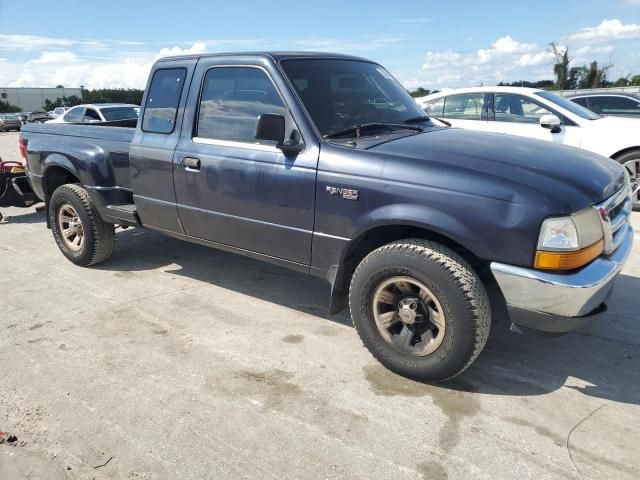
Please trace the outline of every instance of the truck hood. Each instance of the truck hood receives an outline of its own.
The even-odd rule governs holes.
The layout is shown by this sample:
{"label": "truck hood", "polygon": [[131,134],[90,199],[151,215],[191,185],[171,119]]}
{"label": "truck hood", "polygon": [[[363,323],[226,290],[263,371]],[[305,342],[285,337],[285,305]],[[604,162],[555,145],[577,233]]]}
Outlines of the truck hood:
{"label": "truck hood", "polygon": [[455,178],[449,178],[447,184],[454,182],[469,188],[479,184],[479,178],[489,176],[494,178],[496,187],[491,194],[501,196],[506,201],[513,197],[513,191],[534,190],[544,197],[543,201],[554,204],[563,203],[568,211],[577,211],[600,202],[612,195],[623,186],[625,179],[623,168],[616,162],[605,157],[582,150],[546,142],[505,135],[448,128],[428,130],[424,133],[396,138],[385,142],[369,145],[366,150],[387,156],[393,156],[409,160],[417,167],[421,164],[431,165],[430,174],[422,175],[419,168],[407,172],[407,181],[431,182],[430,177],[439,176],[442,170]]}

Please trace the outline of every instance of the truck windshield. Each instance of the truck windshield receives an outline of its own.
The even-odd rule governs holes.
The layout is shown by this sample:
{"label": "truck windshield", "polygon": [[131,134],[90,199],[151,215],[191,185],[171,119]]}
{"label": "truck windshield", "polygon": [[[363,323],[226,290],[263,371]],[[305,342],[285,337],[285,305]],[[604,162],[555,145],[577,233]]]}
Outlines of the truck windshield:
{"label": "truck windshield", "polygon": [[[404,88],[381,66],[364,61],[336,59],[292,59],[282,61],[281,65],[320,134],[326,138],[355,126],[377,124],[395,124],[429,122],[424,113]],[[365,130],[358,129],[358,135],[365,135]],[[371,134],[378,134],[380,130],[370,129]],[[388,132],[397,131],[389,128]]]}
{"label": "truck windshield", "polygon": [[109,107],[107,108],[102,108],[101,111],[106,121],[113,121],[133,119],[138,119],[138,111],[133,107]]}

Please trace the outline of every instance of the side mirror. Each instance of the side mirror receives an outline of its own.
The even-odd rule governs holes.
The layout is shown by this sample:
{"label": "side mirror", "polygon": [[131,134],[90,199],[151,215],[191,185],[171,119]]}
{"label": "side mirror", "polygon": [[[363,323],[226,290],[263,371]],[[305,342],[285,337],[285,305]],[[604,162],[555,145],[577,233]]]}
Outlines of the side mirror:
{"label": "side mirror", "polygon": [[283,151],[287,155],[294,155],[299,153],[305,147],[301,141],[299,132],[296,130],[293,131],[290,139],[285,140],[285,120],[284,116],[277,114],[263,114],[259,116],[256,128],[255,139],[273,141],[277,142],[276,147]]}
{"label": "side mirror", "polygon": [[543,115],[540,119],[540,127],[551,130],[551,133],[557,133],[561,132],[561,122],[559,118],[555,115],[550,114],[548,115]]}
{"label": "side mirror", "polygon": [[255,139],[260,140],[275,141],[279,145],[284,142],[285,130],[285,120],[284,116],[277,114],[263,114],[259,116],[255,134]]}

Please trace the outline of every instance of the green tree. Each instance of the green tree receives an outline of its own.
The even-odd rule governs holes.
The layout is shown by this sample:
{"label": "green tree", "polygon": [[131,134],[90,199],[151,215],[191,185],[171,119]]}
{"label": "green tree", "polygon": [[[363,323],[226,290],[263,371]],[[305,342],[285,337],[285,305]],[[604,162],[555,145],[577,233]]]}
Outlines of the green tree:
{"label": "green tree", "polygon": [[12,113],[19,112],[20,108],[17,106],[13,105],[6,101],[0,101],[0,113]]}
{"label": "green tree", "polygon": [[431,93],[429,89],[426,89],[422,87],[420,87],[415,90],[409,92],[412,97],[421,97],[429,95]]}
{"label": "green tree", "polygon": [[630,84],[632,86],[640,86],[640,75],[635,75],[631,77]]}
{"label": "green tree", "polygon": [[597,61],[593,61],[588,67],[584,67],[586,72],[583,78],[579,88],[599,88],[607,86],[607,72],[612,68],[611,64],[606,65],[600,69]]}
{"label": "green tree", "polygon": [[139,105],[141,104],[144,91],[139,89],[106,89],[86,90],[83,90],[83,99],[84,103],[129,103]]}
{"label": "green tree", "polygon": [[613,83],[613,86],[616,87],[626,87],[630,85],[630,83],[629,76],[625,77],[621,77]]}
{"label": "green tree", "polygon": [[555,88],[562,90],[570,88],[568,85],[570,73],[570,64],[572,60],[569,56],[568,48],[564,48],[558,47],[553,41],[548,45],[555,58],[555,62],[553,68],[556,79]]}
{"label": "green tree", "polygon": [[61,106],[68,107],[72,107],[83,103],[82,99],[76,95],[72,95],[68,97],[67,96],[59,97],[54,101],[46,99],[42,109],[45,111],[50,111],[56,108]]}

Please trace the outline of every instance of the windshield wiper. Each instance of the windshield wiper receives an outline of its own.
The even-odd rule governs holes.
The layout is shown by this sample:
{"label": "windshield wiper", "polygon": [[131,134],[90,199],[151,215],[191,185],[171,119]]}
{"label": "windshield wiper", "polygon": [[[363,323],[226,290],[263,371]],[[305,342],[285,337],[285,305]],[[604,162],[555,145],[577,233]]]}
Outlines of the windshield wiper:
{"label": "windshield wiper", "polygon": [[368,123],[350,127],[323,136],[323,138],[327,139],[341,137],[350,134],[355,134],[356,139],[360,137],[363,130],[378,130],[387,128],[388,129],[402,129],[420,132],[424,132],[423,127],[404,124],[384,123]]}
{"label": "windshield wiper", "polygon": [[404,121],[403,123],[406,124],[416,123],[430,120],[430,117],[425,115],[424,116],[420,116],[414,117]]}
{"label": "windshield wiper", "polygon": [[452,124],[449,122],[440,118],[434,117],[435,119],[436,120],[444,124],[449,127],[452,127]]}
{"label": "windshield wiper", "polygon": [[416,123],[424,121],[435,120],[436,120],[444,124],[449,127],[452,127],[451,123],[447,121],[437,117],[423,116],[418,116],[404,121],[405,124]]}

